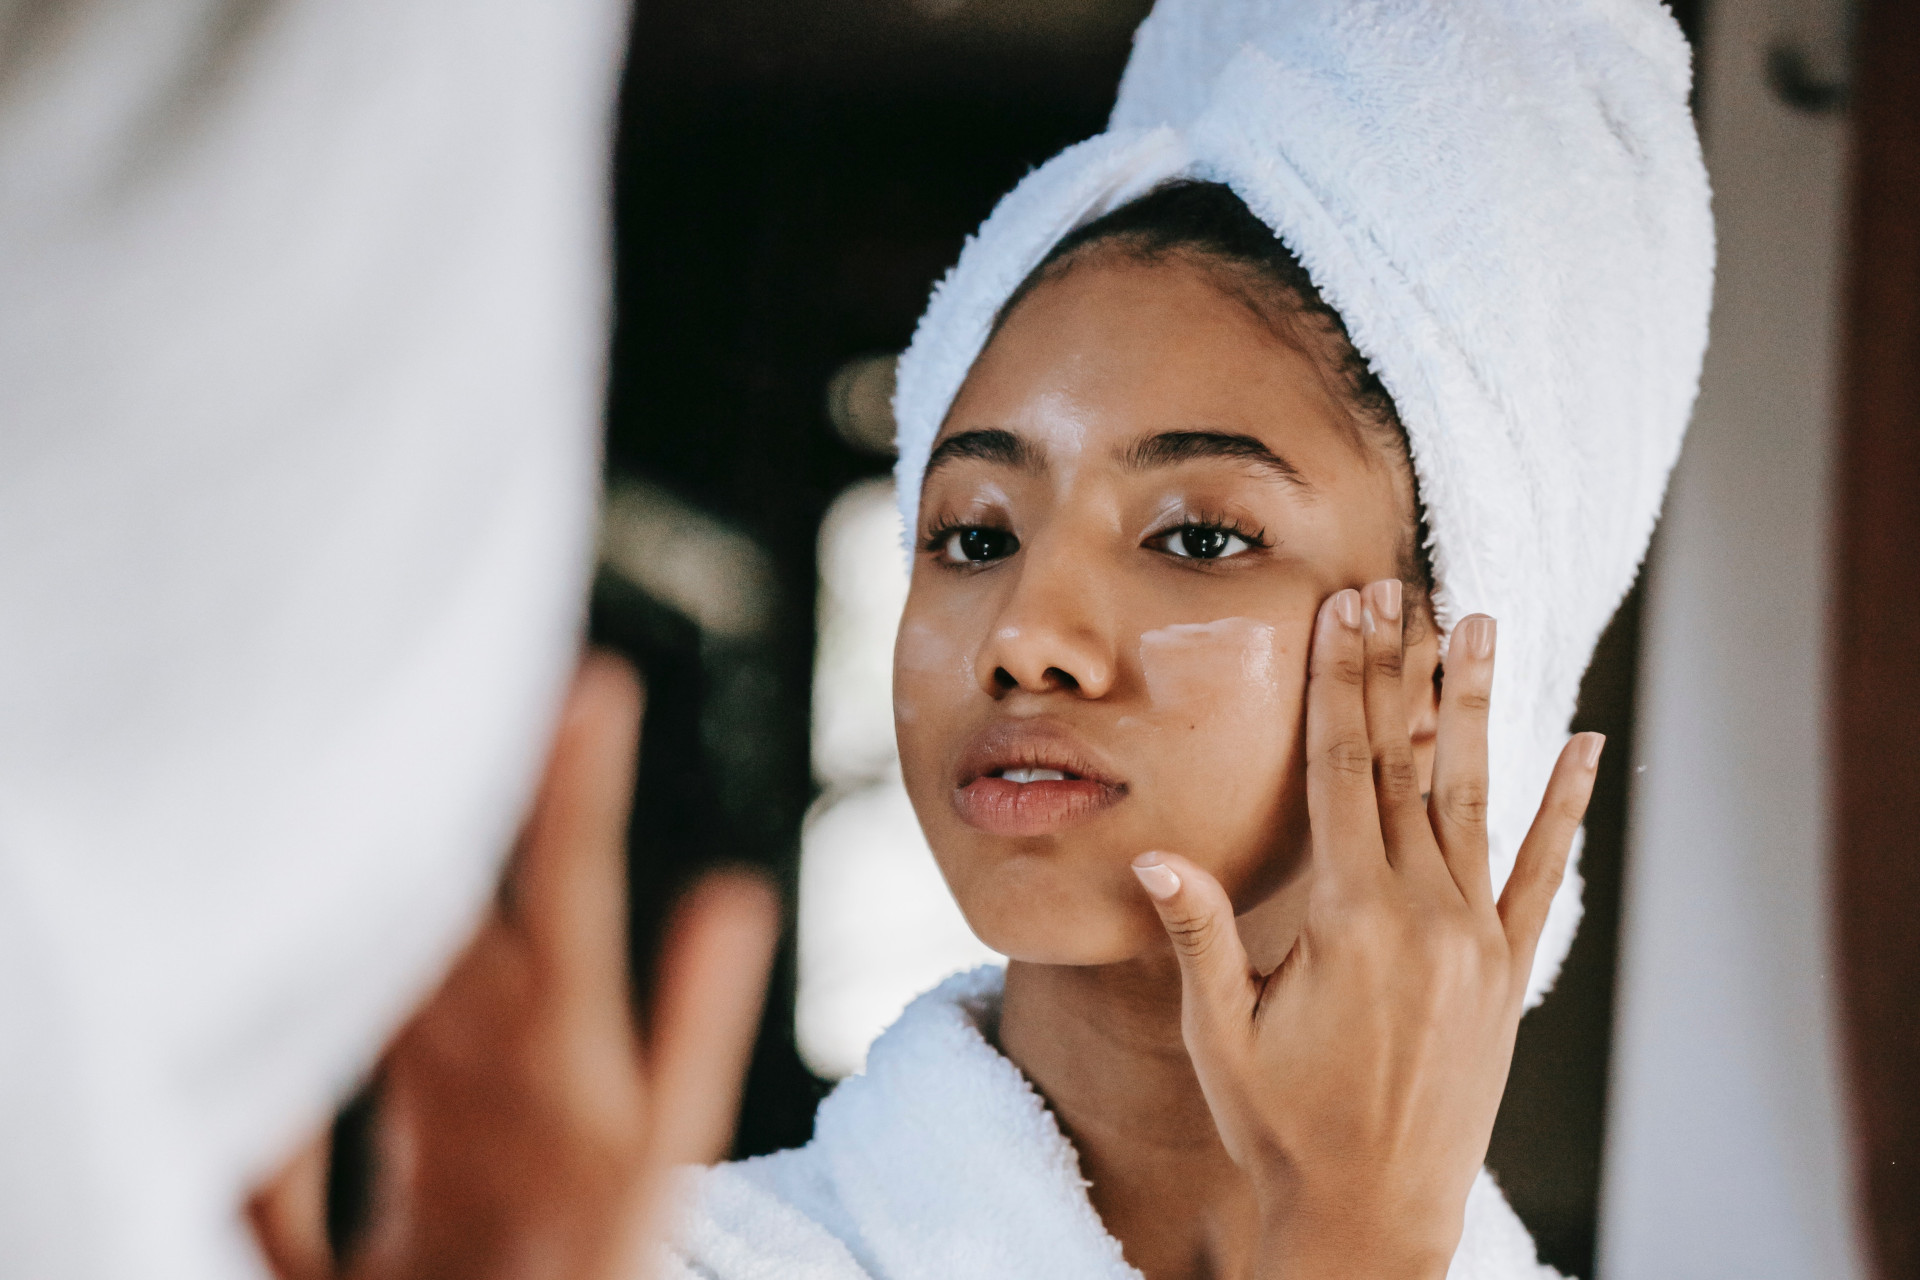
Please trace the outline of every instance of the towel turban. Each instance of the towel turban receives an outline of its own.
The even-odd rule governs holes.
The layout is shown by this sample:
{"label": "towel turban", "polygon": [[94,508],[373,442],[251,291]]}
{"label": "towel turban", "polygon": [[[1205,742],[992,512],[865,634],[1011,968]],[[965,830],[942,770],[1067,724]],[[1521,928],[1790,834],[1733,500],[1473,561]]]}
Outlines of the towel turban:
{"label": "towel turban", "polygon": [[[906,528],[915,528],[920,484],[934,438],[1002,303],[1062,236],[1168,181],[1184,178],[1225,183],[1292,249],[1393,398],[1408,436],[1436,579],[1435,610],[1443,638],[1470,612],[1499,618],[1501,641],[1490,742],[1489,830],[1495,886],[1504,884],[1563,742],[1591,652],[1642,561],[1694,401],[1706,339],[1714,251],[1708,185],[1689,108],[1690,52],[1670,14],[1649,0],[1161,0],[1139,30],[1107,131],[1069,148],[1030,174],[995,208],[936,291],[898,370],[898,493]],[[1552,985],[1578,925],[1580,880],[1570,873],[1554,902],[1531,974],[1529,1007]]]}

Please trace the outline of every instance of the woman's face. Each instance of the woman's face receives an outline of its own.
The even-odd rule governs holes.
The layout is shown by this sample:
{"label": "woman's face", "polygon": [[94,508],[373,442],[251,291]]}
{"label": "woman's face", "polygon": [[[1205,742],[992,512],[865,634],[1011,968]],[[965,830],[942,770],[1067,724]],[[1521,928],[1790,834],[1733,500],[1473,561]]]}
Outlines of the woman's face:
{"label": "woman's face", "polygon": [[[1403,466],[1360,436],[1318,368],[1200,266],[1177,257],[1150,264],[1099,247],[1027,296],[974,365],[938,437],[922,491],[915,565],[894,659],[896,724],[907,790],[944,874],[973,929],[995,950],[1033,963],[1108,964],[1164,948],[1164,933],[1128,866],[1147,849],[1177,851],[1209,867],[1243,912],[1304,881],[1307,843],[1301,748],[1305,668],[1312,618],[1326,595],[1399,574],[1413,500]],[[1430,626],[1408,656],[1409,719],[1428,768],[1435,643]]]}

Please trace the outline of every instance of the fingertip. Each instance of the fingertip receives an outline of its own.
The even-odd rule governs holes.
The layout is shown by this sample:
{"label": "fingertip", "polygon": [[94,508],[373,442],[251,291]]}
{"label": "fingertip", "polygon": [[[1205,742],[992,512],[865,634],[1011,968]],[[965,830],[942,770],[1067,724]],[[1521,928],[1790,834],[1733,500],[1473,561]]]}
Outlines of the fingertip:
{"label": "fingertip", "polygon": [[1329,639],[1340,633],[1359,633],[1363,624],[1363,605],[1360,593],[1350,588],[1331,593],[1323,602],[1318,617],[1318,630],[1322,636]]}
{"label": "fingertip", "polygon": [[576,720],[609,716],[621,719],[638,718],[644,701],[644,689],[636,668],[623,657],[609,650],[596,648],[586,651],[577,670],[568,710],[569,719]]}
{"label": "fingertip", "polygon": [[556,951],[572,951],[583,936],[624,946],[625,914],[613,908],[624,902],[627,821],[638,742],[640,685],[632,666],[616,655],[598,649],[583,655],[560,711],[541,779],[502,891],[502,903],[507,915],[545,936]]}
{"label": "fingertip", "polygon": [[674,908],[662,946],[658,984],[665,992],[699,991],[699,997],[685,1002],[683,1011],[698,1019],[710,1022],[729,1006],[757,1008],[780,931],[782,902],[775,888],[759,872],[740,867],[725,867],[703,874],[683,892]]}
{"label": "fingertip", "polygon": [[755,960],[761,951],[770,956],[778,937],[782,916],[782,903],[779,893],[767,877],[755,869],[737,865],[726,865],[703,873],[683,890],[672,911],[670,927],[676,934],[697,933],[707,947],[732,954],[743,961]]}
{"label": "fingertip", "polygon": [[1157,901],[1167,901],[1179,892],[1182,882],[1178,873],[1164,862],[1162,855],[1150,850],[1136,858],[1131,865],[1133,871],[1147,893]]}
{"label": "fingertip", "polygon": [[1402,614],[1402,585],[1398,579],[1382,579],[1368,584],[1359,594],[1362,601],[1362,631],[1370,661],[1374,662],[1380,674],[1397,674],[1395,661],[1403,655],[1405,638]]}
{"label": "fingertip", "polygon": [[1482,661],[1490,659],[1494,653],[1497,641],[1497,623],[1493,617],[1483,614],[1473,614],[1461,620],[1455,631],[1455,641],[1463,646],[1468,657]]}
{"label": "fingertip", "polygon": [[751,957],[763,951],[769,958],[777,940],[782,917],[782,903],[778,890],[764,874],[745,866],[726,866],[706,873],[687,890],[680,910],[705,922],[705,927]]}
{"label": "fingertip", "polygon": [[1597,770],[1606,741],[1606,735],[1595,732],[1587,732],[1577,736],[1577,757],[1584,768],[1590,772]]}

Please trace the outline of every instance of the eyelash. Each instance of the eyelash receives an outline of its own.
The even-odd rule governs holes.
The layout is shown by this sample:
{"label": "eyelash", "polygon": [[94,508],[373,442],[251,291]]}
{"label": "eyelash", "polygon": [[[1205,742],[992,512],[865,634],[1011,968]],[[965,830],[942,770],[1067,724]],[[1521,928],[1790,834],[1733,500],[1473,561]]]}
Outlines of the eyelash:
{"label": "eyelash", "polygon": [[[1014,543],[1013,551],[1018,551],[1018,540],[1008,529],[995,525],[944,519],[931,527],[920,547],[923,551],[937,555],[945,550],[946,544],[957,534],[979,532],[1001,535]],[[939,562],[943,567],[958,571],[966,571],[985,567],[1006,556],[998,556],[987,560],[973,561],[942,556]]]}
{"label": "eyelash", "polygon": [[[1204,515],[1185,519],[1163,528],[1145,538],[1144,545],[1172,558],[1198,560],[1204,564],[1217,559],[1237,558],[1250,552],[1267,549],[1271,544],[1264,527],[1256,530],[1229,516]],[[1205,533],[1218,533],[1239,539],[1246,544],[1246,550],[1229,557],[1209,557],[1183,556],[1159,546],[1173,536],[1190,531]]]}
{"label": "eyelash", "polygon": [[[1196,560],[1206,564],[1216,559],[1235,558],[1248,552],[1266,549],[1271,545],[1264,528],[1256,530],[1232,518],[1221,516],[1201,516],[1164,527],[1145,538],[1143,546],[1173,558]],[[941,564],[956,569],[980,568],[1011,555],[1020,548],[1018,540],[1009,530],[993,525],[970,523],[949,519],[940,521],[931,527],[921,545],[922,551],[934,554],[942,553],[955,535],[976,532],[1003,537],[1013,543],[1013,547],[1001,555],[979,560],[943,557]],[[1189,532],[1222,534],[1245,543],[1245,550],[1230,556],[1183,556],[1158,545],[1175,536]]]}

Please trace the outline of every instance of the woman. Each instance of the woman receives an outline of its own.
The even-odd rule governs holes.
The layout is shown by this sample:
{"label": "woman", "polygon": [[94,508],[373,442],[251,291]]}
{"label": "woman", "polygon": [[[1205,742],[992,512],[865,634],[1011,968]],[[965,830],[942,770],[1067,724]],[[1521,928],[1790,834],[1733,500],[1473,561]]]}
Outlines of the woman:
{"label": "woman", "polygon": [[809,1146],[703,1175],[674,1267],[697,1276],[1515,1276],[1549,1274],[1481,1165],[1523,1007],[1549,986],[1577,918],[1577,878],[1563,876],[1601,748],[1592,734],[1563,742],[1580,673],[1639,561],[1690,408],[1704,340],[1712,239],[1679,32],[1651,3],[1250,5],[1167,0],[1141,29],[1110,130],[1036,170],[995,212],[936,295],[900,371],[901,500],[915,561],[895,658],[896,719],[905,781],[930,844],[971,925],[1010,964],[954,980],[915,1003],[822,1109]]}

